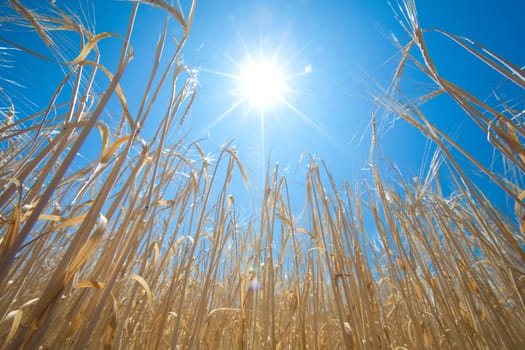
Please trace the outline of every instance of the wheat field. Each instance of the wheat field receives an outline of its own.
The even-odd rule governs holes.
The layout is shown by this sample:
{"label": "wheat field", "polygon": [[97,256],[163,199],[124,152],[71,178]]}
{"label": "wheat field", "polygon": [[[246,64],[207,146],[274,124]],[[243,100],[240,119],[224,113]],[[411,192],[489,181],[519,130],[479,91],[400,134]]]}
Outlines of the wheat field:
{"label": "wheat field", "polygon": [[[312,157],[306,168],[304,216],[293,212],[287,179],[277,166],[268,169],[261,207],[247,219],[230,191],[234,177],[249,181],[235,148],[226,142],[212,161],[196,142],[168,137],[185,123],[199,85],[193,72],[181,59],[192,26],[195,4],[185,13],[163,1],[144,0],[134,3],[125,33],[96,33],[76,15],[51,3],[44,9],[32,10],[17,0],[8,1],[10,23],[35,33],[46,48],[46,53],[19,43],[2,41],[0,45],[52,63],[64,71],[63,78],[54,88],[54,96],[34,114],[22,113],[7,89],[0,88],[0,345],[2,349],[492,349],[525,349],[525,186],[522,175],[525,170],[523,111],[490,105],[439,75],[434,65],[412,0],[406,0],[395,10],[408,38],[399,48],[401,59],[390,86],[376,99],[382,108],[420,131],[438,148],[426,178],[413,182],[397,174],[394,181],[380,170],[381,144],[377,131],[378,116],[371,114],[370,181],[336,184],[326,164]],[[135,109],[128,106],[128,96],[120,83],[135,52],[131,38],[137,13],[152,5],[180,28],[175,50],[167,56],[163,49],[172,38],[166,26],[152,55],[152,67]],[[443,94],[451,97],[490,140],[496,155],[505,161],[505,172],[495,173],[458,144],[450,135],[436,127],[420,108],[421,104]],[[525,88],[525,72],[486,47],[445,31],[431,29],[452,41],[520,88]],[[514,213],[504,213],[494,206],[457,159],[466,159],[491,181],[515,204]],[[397,93],[407,63],[415,66],[434,83],[434,91],[414,101]],[[100,43],[108,39],[119,46],[118,64],[111,68],[102,64]],[[91,137],[101,141],[93,157],[79,157]],[[453,194],[444,196],[440,176],[444,171],[452,180]],[[161,88],[170,91],[169,100],[152,113]],[[142,128],[153,128],[152,137],[142,137]],[[107,105],[119,115],[107,118]],[[76,39],[63,46],[61,38]]]}

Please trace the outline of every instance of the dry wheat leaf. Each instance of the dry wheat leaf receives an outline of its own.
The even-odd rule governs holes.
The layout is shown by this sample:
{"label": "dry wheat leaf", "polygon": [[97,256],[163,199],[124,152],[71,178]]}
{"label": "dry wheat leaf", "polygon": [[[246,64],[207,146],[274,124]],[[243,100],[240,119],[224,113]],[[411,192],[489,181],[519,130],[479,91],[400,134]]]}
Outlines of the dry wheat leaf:
{"label": "dry wheat leaf", "polygon": [[40,36],[47,46],[52,47],[54,46],[52,41],[47,34],[43,28],[36,19],[32,12],[20,4],[18,0],[11,0],[10,3],[14,9],[23,15],[31,24],[33,28]]}
{"label": "dry wheat leaf", "polygon": [[152,247],[154,255],[153,260],[153,266],[155,266],[156,265],[160,254],[160,250],[159,245],[157,242],[155,242]]}
{"label": "dry wheat leaf", "polygon": [[148,302],[151,303],[153,300],[153,296],[150,288],[148,284],[144,278],[136,274],[132,274],[127,277],[127,278],[132,279],[139,283],[142,286],[146,293],[148,298]]}
{"label": "dry wheat leaf", "polygon": [[101,281],[91,280],[87,280],[83,281],[80,281],[76,286],[77,289],[86,288],[95,288],[100,289],[104,288],[105,284],[105,283]]}
{"label": "dry wheat leaf", "polygon": [[18,309],[11,312],[9,314],[13,313],[12,315],[13,321],[11,325],[11,327],[4,342],[4,347],[3,345],[2,350],[7,348],[7,347],[13,338],[17,331],[20,325],[22,318],[23,314],[22,310]]}
{"label": "dry wheat leaf", "polygon": [[9,223],[7,231],[2,238],[1,243],[6,245],[0,246],[1,249],[0,252],[4,252],[11,248],[14,244],[18,234],[21,218],[21,211],[20,204],[17,204],[8,220]]}
{"label": "dry wheat leaf", "polygon": [[298,228],[296,228],[296,232],[304,233],[305,234],[309,235],[312,239],[317,240],[317,237],[316,237],[310,232],[304,228],[300,227]]}
{"label": "dry wheat leaf", "polygon": [[130,139],[130,135],[127,135],[123,137],[114,142],[110,147],[104,150],[100,160],[101,163],[106,163],[121,145]]}
{"label": "dry wheat leaf", "polygon": [[96,35],[90,39],[86,45],[84,45],[84,46],[79,54],[75,59],[67,64],[72,65],[77,64],[85,59],[91,51],[97,44],[99,41],[103,39],[108,37],[113,36],[113,35],[107,32],[105,32]]}
{"label": "dry wheat leaf", "polygon": [[232,204],[234,204],[234,199],[233,195],[228,195],[227,202],[227,212],[229,212]]}
{"label": "dry wheat leaf", "polygon": [[[135,124],[131,117],[130,113],[129,113],[127,101],[124,94],[120,84],[116,84],[115,91],[116,92],[124,112],[125,116],[129,124],[133,129]],[[98,63],[88,60],[84,60],[80,62],[79,61],[79,65],[90,65],[102,70],[106,75],[111,82],[114,76],[106,67]]]}
{"label": "dry wheat leaf", "polygon": [[81,248],[70,263],[68,268],[65,273],[64,284],[66,284],[70,281],[72,277],[88,259],[94,252],[98,246],[102,239],[107,224],[107,220],[101,213],[98,226],[93,235]]}
{"label": "dry wheat leaf", "polygon": [[65,227],[72,226],[79,224],[84,220],[87,214],[81,214],[81,215],[74,217],[63,222],[58,226],[56,228],[57,231]]}
{"label": "dry wheat leaf", "polygon": [[143,0],[143,2],[151,5],[165,10],[174,16],[175,18],[184,29],[186,32],[187,30],[187,25],[181,12],[173,6],[168,3],[167,1],[163,0]]}
{"label": "dry wheat leaf", "polygon": [[105,124],[99,123],[97,125],[101,138],[102,145],[101,158],[109,144],[109,131],[108,127]]}
{"label": "dry wheat leaf", "polygon": [[62,217],[57,215],[40,214],[39,217],[40,220],[44,220],[56,222],[60,222],[62,219]]}
{"label": "dry wheat leaf", "polygon": [[518,197],[518,201],[515,202],[515,208],[514,206],[515,214],[518,218],[520,218],[522,217],[521,213],[521,203],[525,197],[525,191],[521,191]]}

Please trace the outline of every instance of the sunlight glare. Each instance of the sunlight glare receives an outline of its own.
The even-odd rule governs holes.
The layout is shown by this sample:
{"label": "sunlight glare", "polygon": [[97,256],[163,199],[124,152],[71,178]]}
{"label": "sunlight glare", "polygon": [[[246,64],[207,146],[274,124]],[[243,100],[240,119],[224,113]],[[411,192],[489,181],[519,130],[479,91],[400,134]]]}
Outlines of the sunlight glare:
{"label": "sunlight glare", "polygon": [[241,75],[241,87],[244,98],[248,99],[253,104],[263,109],[268,106],[272,106],[275,101],[282,98],[285,88],[285,81],[283,74],[279,71],[277,67],[270,63],[264,62],[253,63],[245,67]]}

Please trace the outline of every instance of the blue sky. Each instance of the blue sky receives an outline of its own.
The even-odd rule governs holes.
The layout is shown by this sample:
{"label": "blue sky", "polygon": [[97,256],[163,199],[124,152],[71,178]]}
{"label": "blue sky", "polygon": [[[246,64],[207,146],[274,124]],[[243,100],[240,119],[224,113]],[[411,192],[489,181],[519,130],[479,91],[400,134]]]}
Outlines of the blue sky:
{"label": "blue sky", "polygon": [[[187,134],[190,140],[205,138],[200,144],[211,153],[226,141],[233,139],[250,177],[254,191],[260,193],[265,164],[279,162],[290,183],[300,188],[304,181],[305,163],[297,165],[301,153],[306,152],[324,159],[338,182],[345,180],[356,181],[365,175],[368,156],[371,114],[378,109],[370,94],[379,92],[377,85],[388,86],[400,56],[391,39],[392,33],[404,44],[407,38],[386,1],[377,0],[333,1],[292,0],[288,1],[198,1],[190,37],[183,52],[185,64],[199,71],[199,93],[182,134]],[[525,64],[524,34],[521,18],[525,10],[523,2],[518,0],[492,1],[445,1],[417,1],[422,27],[443,29],[475,40],[520,66]],[[439,70],[443,76],[462,86],[480,98],[490,100],[494,88],[500,95],[524,97],[522,93],[508,83],[501,84],[502,79],[448,39],[436,33],[427,33],[426,37]],[[261,111],[244,102],[229,113],[223,114],[242,98],[238,83],[225,75],[238,75],[247,55],[269,57],[275,56],[275,61],[287,75],[297,75],[287,80],[289,90],[283,97],[289,105],[279,103],[264,112],[264,134],[261,128]],[[388,117],[379,140],[388,159],[397,165],[407,179],[420,175],[426,165],[423,158],[426,141],[418,132],[401,120],[390,125]],[[423,107],[429,118],[487,164],[491,164],[493,153],[485,138],[448,98],[440,98]],[[163,17],[157,9],[143,8],[139,15],[133,38],[136,55],[122,83],[130,101],[140,91],[144,78],[141,74],[151,62],[155,43],[163,24]],[[51,76],[60,77],[60,71],[27,64],[21,54],[14,64],[16,76],[26,75],[26,88],[16,93],[28,110],[33,109],[47,101],[55,85],[49,84]],[[87,17],[93,19],[96,31],[125,32],[130,6],[129,2],[99,0],[94,6],[82,5]],[[406,71],[406,93],[410,96],[418,96],[430,91],[430,83],[411,66]],[[37,48],[39,43],[21,33],[3,33],[8,37]],[[110,58],[103,58],[111,66],[111,51],[118,55],[119,49],[110,39],[100,44]],[[494,192],[495,199],[500,206],[506,206],[505,201]],[[183,9],[189,9],[189,1],[182,1]],[[493,191],[481,177],[479,183]],[[173,24],[173,34],[180,33]],[[69,2],[57,0],[58,5]]]}
{"label": "blue sky", "polygon": [[[270,157],[270,163],[278,162],[284,167],[290,166],[289,179],[301,185],[304,180],[302,171],[295,173],[299,156],[304,150],[325,160],[338,182],[345,180],[355,181],[366,175],[371,113],[378,108],[369,95],[379,91],[374,84],[388,86],[400,56],[391,39],[392,33],[404,44],[408,38],[394,17],[392,10],[386,1],[201,1],[198,5],[191,37],[185,52],[186,61],[200,69],[200,93],[193,110],[191,130],[210,132],[210,145],[222,143],[224,139],[234,138],[243,160],[256,180],[262,170],[260,157]],[[521,66],[525,63],[525,51],[522,47],[523,35],[520,18],[525,6],[521,1],[481,1],[473,2],[441,1],[437,2],[419,1],[417,5],[423,28],[438,28],[473,39]],[[287,81],[295,91],[285,96],[288,102],[322,129],[315,127],[297,112],[282,104],[276,106],[276,113],[265,112],[264,151],[260,133],[259,111],[243,104],[208,130],[207,126],[239,99],[238,92],[227,92],[235,87],[235,81],[209,72],[214,71],[236,74],[246,52],[255,57],[262,50],[268,57],[278,52],[277,61],[289,63],[283,68],[290,74],[302,72],[308,65],[312,72]],[[508,83],[501,85],[502,78],[446,38],[436,33],[427,33],[426,37],[440,74],[488,101],[494,88],[499,95],[517,96],[524,95]],[[449,98],[439,98],[423,107],[429,118],[485,163],[497,168],[498,162],[492,163],[492,148],[486,143],[486,138]],[[386,157],[398,166],[407,180],[427,170],[423,152],[427,142],[418,132],[402,121],[398,121],[390,128],[386,127],[379,136]],[[431,84],[411,67],[407,68],[406,93],[410,96],[418,96],[430,91]],[[479,183],[490,191],[495,190],[479,177]],[[507,205],[494,191],[499,206]]]}

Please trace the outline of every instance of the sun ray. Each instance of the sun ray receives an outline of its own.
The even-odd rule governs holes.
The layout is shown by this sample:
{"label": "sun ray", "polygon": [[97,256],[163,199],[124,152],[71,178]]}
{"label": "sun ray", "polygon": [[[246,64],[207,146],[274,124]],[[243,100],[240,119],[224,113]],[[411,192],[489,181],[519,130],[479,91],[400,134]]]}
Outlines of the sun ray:
{"label": "sun ray", "polygon": [[324,136],[334,145],[338,145],[338,147],[340,143],[336,140],[338,139],[332,135],[318,124],[312,119],[302,112],[300,110],[283,98],[279,98],[279,101],[296,113],[299,117],[308,124],[312,126]]}
{"label": "sun ray", "polygon": [[[251,55],[246,43],[242,37],[241,33],[240,32],[237,28],[238,27],[234,26],[238,39],[239,39],[243,49],[244,53],[250,62],[253,62],[253,59]],[[237,64],[241,67],[243,66],[241,64]]]}
{"label": "sun ray", "polygon": [[211,69],[201,67],[201,68],[198,69],[203,72],[211,73],[215,75],[230,78],[236,80],[240,79],[239,75],[231,74],[232,73],[223,72]]}
{"label": "sun ray", "polygon": [[246,101],[243,97],[235,102],[224,112],[218,117],[210,124],[206,127],[206,130],[202,130],[198,135],[202,135],[207,131],[211,129],[236,109]]}
{"label": "sun ray", "polygon": [[307,43],[301,48],[297,50],[290,55],[288,57],[281,65],[283,68],[286,67],[304,52],[311,44],[311,40]]}
{"label": "sun ray", "polygon": [[229,55],[225,53],[221,54],[231,63],[233,63],[238,69],[242,69],[243,66],[241,62],[235,59]]}

